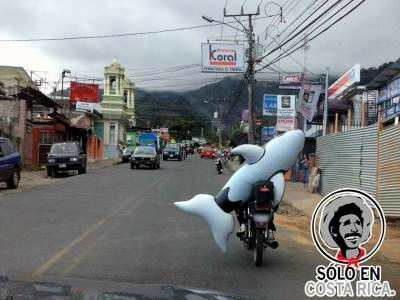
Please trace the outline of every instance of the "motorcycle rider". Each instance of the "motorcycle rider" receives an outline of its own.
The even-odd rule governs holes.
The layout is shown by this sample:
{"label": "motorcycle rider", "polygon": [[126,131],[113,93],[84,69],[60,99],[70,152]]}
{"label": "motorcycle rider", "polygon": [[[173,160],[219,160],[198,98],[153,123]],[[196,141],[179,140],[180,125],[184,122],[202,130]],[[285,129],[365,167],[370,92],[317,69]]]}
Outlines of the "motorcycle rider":
{"label": "motorcycle rider", "polygon": [[216,166],[216,168],[218,173],[222,173],[223,168],[223,164],[222,159],[221,157],[217,157],[216,162],[215,160]]}

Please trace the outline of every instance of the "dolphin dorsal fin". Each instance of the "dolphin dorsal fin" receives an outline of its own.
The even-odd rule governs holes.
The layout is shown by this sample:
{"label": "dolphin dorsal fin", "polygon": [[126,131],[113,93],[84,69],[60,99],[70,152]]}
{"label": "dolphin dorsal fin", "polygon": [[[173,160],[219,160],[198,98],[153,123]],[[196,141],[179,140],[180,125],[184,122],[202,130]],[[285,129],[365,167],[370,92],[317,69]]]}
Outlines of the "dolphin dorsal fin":
{"label": "dolphin dorsal fin", "polygon": [[263,155],[265,150],[262,148],[256,145],[249,144],[245,144],[237,147],[232,150],[232,153],[237,154],[239,154],[243,156],[247,163],[253,163],[259,160]]}

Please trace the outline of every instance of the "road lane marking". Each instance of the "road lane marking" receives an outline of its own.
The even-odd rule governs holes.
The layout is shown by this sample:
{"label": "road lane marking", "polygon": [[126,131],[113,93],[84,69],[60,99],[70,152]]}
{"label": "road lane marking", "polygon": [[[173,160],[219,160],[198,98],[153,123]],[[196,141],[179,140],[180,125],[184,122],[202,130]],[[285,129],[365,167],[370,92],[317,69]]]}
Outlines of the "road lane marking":
{"label": "road lane marking", "polygon": [[125,208],[129,204],[136,199],[153,188],[153,186],[159,184],[163,180],[169,177],[165,174],[149,185],[147,189],[124,204],[102,219],[85,231],[78,237],[65,247],[49,258],[49,259],[31,274],[34,276],[40,276],[49,269],[68,253],[72,249],[76,246],[86,238],[93,232],[107,221],[112,218]]}
{"label": "road lane marking", "polygon": [[[89,253],[93,253],[91,251],[99,245],[106,237],[109,232],[116,228],[119,224],[119,220],[130,215],[143,201],[147,200],[147,199],[143,197],[137,202],[136,202],[134,206],[129,209],[125,210],[122,216],[119,217],[119,219],[109,225],[107,229],[104,231],[102,235],[97,238],[94,242],[90,244],[90,246],[86,249],[85,253],[81,253],[75,257],[74,258],[71,264],[64,269],[61,273],[62,276],[65,276],[77,266],[79,265],[84,258],[86,258]],[[159,181],[158,183],[157,183],[160,188],[170,177],[164,177],[164,179]]]}

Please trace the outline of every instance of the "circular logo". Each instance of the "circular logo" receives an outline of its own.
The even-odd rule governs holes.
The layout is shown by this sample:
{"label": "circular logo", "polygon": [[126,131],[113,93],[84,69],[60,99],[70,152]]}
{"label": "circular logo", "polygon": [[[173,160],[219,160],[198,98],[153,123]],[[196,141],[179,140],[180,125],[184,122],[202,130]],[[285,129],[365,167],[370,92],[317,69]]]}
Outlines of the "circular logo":
{"label": "circular logo", "polygon": [[365,262],[373,256],[379,249],[383,242],[386,229],[386,223],[382,208],[374,198],[366,192],[355,189],[339,189],[329,194],[323,198],[314,210],[311,221],[311,232],[313,241],[316,247],[322,256],[333,262],[350,265],[354,264],[357,268],[359,263]]}

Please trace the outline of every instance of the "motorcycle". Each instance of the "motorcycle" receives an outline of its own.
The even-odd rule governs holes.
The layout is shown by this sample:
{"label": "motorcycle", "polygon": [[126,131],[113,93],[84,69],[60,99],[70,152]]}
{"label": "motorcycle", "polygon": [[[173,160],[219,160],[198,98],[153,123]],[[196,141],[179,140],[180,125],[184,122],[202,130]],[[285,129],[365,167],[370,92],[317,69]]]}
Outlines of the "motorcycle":
{"label": "motorcycle", "polygon": [[218,174],[222,174],[223,166],[221,159],[217,159],[216,162],[216,170]]}
{"label": "motorcycle", "polygon": [[236,213],[238,214],[238,220],[241,212],[244,214],[239,222],[244,221],[245,227],[244,232],[238,232],[237,236],[243,243],[245,248],[249,250],[253,250],[253,261],[256,266],[260,266],[262,263],[264,249],[268,247],[274,249],[278,248],[279,244],[274,237],[274,232],[276,229],[273,221],[276,208],[273,207],[274,199],[274,184],[270,181],[260,181],[254,185],[254,197],[239,208]]}

